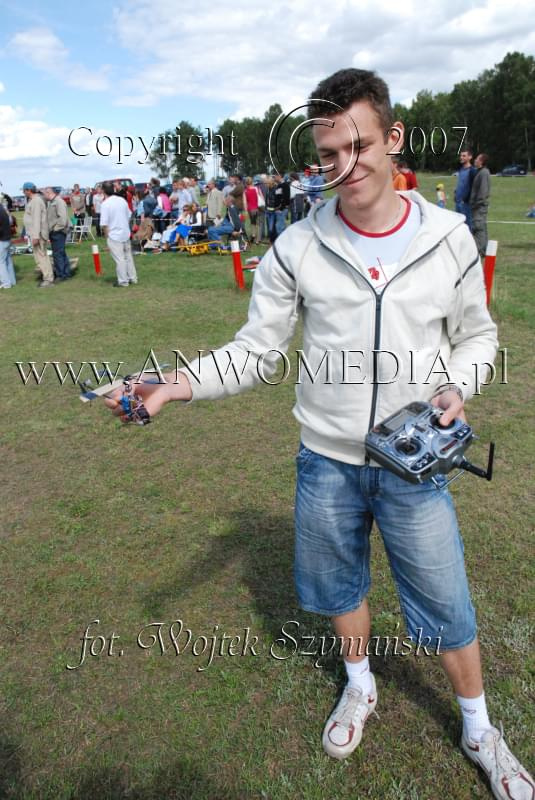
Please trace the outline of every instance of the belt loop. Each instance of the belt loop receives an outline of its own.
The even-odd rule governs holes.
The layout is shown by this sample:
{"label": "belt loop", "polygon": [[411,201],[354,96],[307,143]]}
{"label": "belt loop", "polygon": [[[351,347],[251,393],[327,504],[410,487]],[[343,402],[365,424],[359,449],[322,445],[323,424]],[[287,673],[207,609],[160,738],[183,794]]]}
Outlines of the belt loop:
{"label": "belt loop", "polygon": [[380,481],[381,475],[381,469],[377,467],[377,468],[374,469],[375,473],[374,490],[375,493],[379,493],[379,492],[381,488],[380,483],[382,482]]}

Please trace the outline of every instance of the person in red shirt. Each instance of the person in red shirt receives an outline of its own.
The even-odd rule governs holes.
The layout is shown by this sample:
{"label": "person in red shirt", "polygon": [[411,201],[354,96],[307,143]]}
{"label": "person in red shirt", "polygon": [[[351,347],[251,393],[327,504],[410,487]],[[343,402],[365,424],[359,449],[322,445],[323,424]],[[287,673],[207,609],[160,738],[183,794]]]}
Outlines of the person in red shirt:
{"label": "person in red shirt", "polygon": [[404,176],[406,180],[408,190],[417,189],[418,187],[418,183],[416,175],[409,167],[407,163],[401,160],[398,164],[398,169]]}
{"label": "person in red shirt", "polygon": [[133,213],[135,208],[134,201],[135,192],[135,188],[133,185],[129,185],[126,190],[126,199],[129,209]]}
{"label": "person in red shirt", "polygon": [[253,180],[250,176],[245,179],[245,189],[246,205],[250,223],[250,232],[251,242],[254,243],[259,244],[258,227],[258,210],[259,206],[258,201],[258,191],[257,187],[253,185]]}

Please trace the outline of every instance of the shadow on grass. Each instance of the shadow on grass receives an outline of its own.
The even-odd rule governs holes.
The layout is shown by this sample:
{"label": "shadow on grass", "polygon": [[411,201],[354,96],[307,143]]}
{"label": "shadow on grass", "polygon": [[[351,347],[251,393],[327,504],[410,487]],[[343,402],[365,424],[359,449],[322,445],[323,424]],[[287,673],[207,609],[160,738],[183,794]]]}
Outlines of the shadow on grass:
{"label": "shadow on grass", "polygon": [[172,582],[145,595],[144,604],[149,617],[161,616],[169,604],[186,595],[192,589],[204,585],[212,589],[221,579],[221,574],[231,566],[239,570],[239,582],[246,585],[254,599],[255,611],[263,621],[269,634],[280,635],[280,628],[284,621],[293,618],[298,611],[293,585],[293,520],[290,516],[274,515],[254,509],[246,509],[228,516],[230,531],[218,537],[209,540],[203,555],[192,563],[187,563],[177,569],[176,577]]}
{"label": "shadow on grass", "polygon": [[0,798],[7,800],[13,798],[23,797],[20,793],[20,777],[21,773],[20,746],[4,734],[0,735]]}
{"label": "shadow on grass", "polygon": [[[333,635],[329,619],[300,610],[297,604],[293,583],[293,559],[294,525],[292,516],[267,514],[255,509],[247,509],[230,515],[231,531],[214,540],[201,559],[193,565],[188,564],[172,583],[144,597],[148,615],[160,616],[167,605],[201,583],[211,587],[216,586],[221,574],[231,564],[241,564],[239,581],[246,584],[254,600],[256,614],[261,618],[267,634],[274,640],[282,636],[281,627],[287,621],[296,619],[299,623],[298,633],[294,627],[291,632],[297,637],[316,637],[314,645],[304,639],[301,647],[313,650],[322,636],[327,637]],[[456,745],[458,722],[443,694],[432,685],[432,675],[428,678],[424,673],[424,665],[415,662],[414,656],[389,655],[386,659],[380,656],[371,658],[373,672],[380,676],[385,684],[392,683],[409,701],[430,713],[446,732],[451,741]],[[340,659],[328,654],[320,659],[322,669],[336,679],[342,689],[346,679]],[[429,656],[420,656],[422,661],[428,660]],[[304,655],[310,658],[314,662],[317,657]]]}
{"label": "shadow on grass", "polygon": [[[157,771],[151,778],[150,785],[134,787],[129,775],[128,765],[123,768],[93,765],[88,772],[71,777],[69,783],[76,787],[60,795],[71,800],[86,800],[93,797],[102,800],[177,800],[235,800],[239,796],[234,789],[230,792],[216,785],[204,774],[198,773],[189,762],[177,760],[164,769]],[[34,794],[29,787],[24,785],[16,775],[9,772],[0,776],[0,799],[5,800],[22,800],[30,796],[53,800],[57,797],[57,787],[40,786],[38,795]],[[5,742],[0,739],[0,760],[4,756]]]}
{"label": "shadow on grass", "polygon": [[[424,667],[416,664],[413,656],[404,657],[398,656],[391,656],[385,659],[380,657],[370,659],[371,667],[374,674],[380,677],[383,684],[394,684],[396,690],[410,702],[427,712],[445,732],[449,740],[454,747],[458,746],[460,737],[459,718],[452,712],[449,700],[444,694],[432,684],[432,673],[428,678],[424,673]],[[432,658],[436,662],[436,655]]]}
{"label": "shadow on grass", "polygon": [[234,790],[230,793],[216,785],[204,774],[198,773],[193,765],[186,761],[176,760],[167,767],[155,773],[151,780],[151,784],[134,788],[128,778],[128,769],[104,767],[102,769],[96,768],[88,774],[82,776],[75,791],[71,796],[73,800],[86,800],[91,797],[100,798],[104,800],[154,800],[210,800],[234,800],[237,796]]}

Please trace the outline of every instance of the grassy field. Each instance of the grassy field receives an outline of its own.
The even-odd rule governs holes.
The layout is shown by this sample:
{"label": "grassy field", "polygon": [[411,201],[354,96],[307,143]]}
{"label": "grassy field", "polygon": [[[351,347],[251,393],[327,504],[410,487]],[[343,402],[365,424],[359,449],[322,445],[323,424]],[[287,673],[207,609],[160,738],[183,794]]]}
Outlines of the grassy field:
{"label": "grassy field", "polygon": [[[128,370],[141,367],[151,347],[160,361],[173,361],[173,348],[190,354],[226,343],[245,318],[249,294],[234,290],[230,258],[214,256],[194,258],[169,254],[136,258],[140,284],[127,290],[112,288],[114,273],[110,255],[102,254],[104,276],[95,277],[88,243],[69,249],[81,258],[77,278],[49,290],[36,290],[32,256],[16,256],[17,287],[0,295],[0,383],[2,416],[0,497],[2,588],[0,622],[0,798],[104,798],[229,800],[266,799],[471,800],[490,796],[484,781],[458,749],[461,717],[435,658],[372,656],[380,693],[379,716],[368,721],[362,745],[348,761],[335,762],[322,753],[322,725],[345,678],[340,664],[330,656],[319,660],[280,646],[281,630],[319,636],[328,633],[328,622],[298,609],[292,583],[294,460],[299,432],[291,414],[294,383],[262,387],[223,402],[168,408],[147,429],[120,426],[98,402],[82,406],[72,382],[61,386],[52,372],[38,385],[22,385],[14,361],[123,361]],[[496,382],[468,406],[470,420],[485,443],[491,436],[497,443],[496,476],[491,485],[470,476],[454,484],[471,582],[478,611],[489,707],[494,720],[503,720],[510,745],[528,768],[535,769],[533,534],[535,513],[532,467],[535,449],[533,344],[535,333],[535,224],[499,224],[488,226],[499,246],[492,312],[508,357],[508,383]],[[378,535],[374,534],[372,605],[375,635],[403,635],[397,598]],[[521,220],[535,197],[534,179],[493,179],[489,220]],[[423,194],[433,200],[436,177],[423,178]],[[485,444],[472,451],[476,461],[484,460]],[[89,626],[83,665],[82,660],[82,637]],[[450,199],[454,191],[452,178],[445,181]]]}

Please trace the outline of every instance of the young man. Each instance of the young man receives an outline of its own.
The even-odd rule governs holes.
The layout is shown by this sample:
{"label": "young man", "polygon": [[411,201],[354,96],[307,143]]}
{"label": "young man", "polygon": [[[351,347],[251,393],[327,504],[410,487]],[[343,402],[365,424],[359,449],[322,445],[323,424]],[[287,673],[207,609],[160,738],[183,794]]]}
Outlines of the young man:
{"label": "young man", "polygon": [[103,188],[106,198],[101,208],[101,226],[107,241],[107,245],[116,265],[117,282],[113,285],[120,287],[127,287],[131,284],[138,284],[137,275],[132,253],[130,238],[130,221],[131,213],[126,200],[114,193],[114,186],[110,183],[104,183]]}
{"label": "young man", "polygon": [[[377,688],[365,654],[370,632],[370,614],[366,598],[369,588],[369,535],[374,518],[384,541],[411,639],[440,636],[441,662],[457,695],[463,718],[462,747],[466,755],[486,770],[497,799],[522,800],[533,797],[533,780],[510,753],[500,733],[490,723],[486,711],[474,614],[465,573],[462,543],[451,498],[445,488],[437,489],[430,481],[416,486],[367,461],[364,446],[365,433],[375,424],[412,400],[429,401],[443,409],[442,426],[463,414],[463,405],[475,392],[474,364],[492,363],[497,346],[495,326],[487,313],[481,267],[474,242],[461,216],[435,207],[415,192],[397,194],[392,186],[390,156],[397,141],[387,87],[374,73],[347,68],[322,81],[310,97],[309,119],[322,119],[329,113],[334,124],[314,126],[315,146],[331,180],[339,180],[336,198],[314,207],[308,217],[285,230],[257,268],[248,321],[231,343],[215,353],[219,363],[231,355],[241,367],[249,353],[261,354],[266,375],[278,365],[278,352],[288,348],[300,310],[304,327],[303,351],[313,374],[327,352],[332,354],[329,379],[301,380],[294,412],[301,425],[302,444],[297,459],[295,578],[300,604],[306,610],[330,616],[343,646],[348,683],[323,732],[323,745],[328,755],[344,759],[359,745],[365,721],[377,704]],[[239,381],[221,379],[211,356],[189,367],[200,377],[198,382],[187,369],[167,375],[168,384],[138,386],[149,414],[156,414],[168,401],[223,397],[249,387],[259,380],[255,358],[249,358]],[[392,380],[392,361],[378,363],[377,352],[397,354],[396,380]],[[324,102],[334,103],[346,110],[332,115]],[[115,398],[107,403],[118,417],[123,413]],[[444,367],[434,367],[439,352]]]}
{"label": "young man", "polygon": [[471,150],[467,149],[460,152],[460,159],[461,167],[458,172],[457,182],[454,194],[455,204],[455,210],[464,215],[466,219],[466,223],[470,229],[472,224],[470,202],[470,196],[472,185],[476,170],[472,165],[473,154]]}

